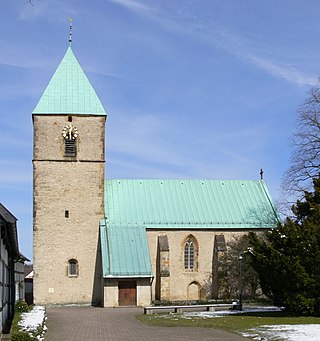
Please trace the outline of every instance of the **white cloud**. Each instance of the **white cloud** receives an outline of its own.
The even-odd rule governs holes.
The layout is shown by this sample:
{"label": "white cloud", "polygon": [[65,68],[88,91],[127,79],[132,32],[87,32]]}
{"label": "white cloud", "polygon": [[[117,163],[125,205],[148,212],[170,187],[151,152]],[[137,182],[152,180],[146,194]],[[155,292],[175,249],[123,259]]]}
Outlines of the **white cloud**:
{"label": "white cloud", "polygon": [[153,11],[154,9],[151,7],[147,6],[144,4],[135,0],[108,0],[122,6],[132,11],[136,12],[140,14],[147,14]]}
{"label": "white cloud", "polygon": [[178,172],[169,168],[163,167],[159,167],[159,165],[148,166],[141,162],[136,162],[136,160],[128,161],[128,157],[121,158],[118,156],[112,156],[109,158],[107,158],[106,177],[107,179],[116,177],[119,178],[128,178],[128,174],[132,178],[181,178],[186,177],[185,172]]}
{"label": "white cloud", "polygon": [[[171,30],[183,35],[188,35],[193,38],[198,42],[201,41],[210,46],[221,49],[231,54],[243,62],[251,64],[272,76],[283,79],[291,83],[299,85],[314,85],[318,84],[317,70],[312,73],[305,70],[305,60],[299,61],[293,57],[286,46],[281,54],[280,48],[266,43],[258,34],[254,36],[255,40],[242,36],[223,26],[219,26],[219,23],[212,24],[213,18],[203,17],[195,14],[196,10],[196,4],[192,1],[188,4],[186,1],[183,6],[170,5],[165,11],[155,10],[152,13],[147,11],[140,11],[140,14],[146,14],[160,25],[167,30]],[[132,9],[149,9],[149,7],[131,0],[110,0],[121,3]]]}
{"label": "white cloud", "polygon": [[0,171],[0,180],[1,188],[20,188],[20,183],[22,187],[25,184],[31,184],[32,182],[32,172],[28,169],[23,170],[23,169],[16,170],[8,169],[3,169],[1,170]]}
{"label": "white cloud", "polygon": [[301,85],[314,85],[318,84],[318,78],[314,75],[308,74],[300,69],[298,65],[290,64],[290,56],[288,55],[283,56],[272,50],[269,46],[266,52],[266,47],[255,44],[255,43],[236,34],[224,31],[220,31],[217,37],[213,39],[213,43],[245,62],[252,64],[270,74],[276,77],[282,78],[289,82]]}
{"label": "white cloud", "polygon": [[[46,21],[42,18],[46,16],[46,20],[51,21],[56,21],[65,22],[67,28],[69,16],[78,16],[80,12],[79,11],[80,6],[74,6],[71,1],[60,0],[56,0],[52,2],[44,0],[33,0],[30,4],[25,2],[21,1],[21,5],[19,8],[20,10],[18,19],[21,21],[32,21],[41,18],[44,25]],[[47,16],[48,12],[50,16]],[[88,8],[85,10],[88,11]]]}
{"label": "white cloud", "polygon": [[261,133],[267,129],[264,125],[252,126],[247,129],[236,129],[225,132],[217,132],[213,135],[208,133],[204,130],[198,131],[194,130],[192,139],[190,139],[190,132],[180,129],[178,124],[159,119],[160,115],[142,115],[135,112],[129,116],[118,112],[113,115],[117,120],[108,122],[107,135],[107,159],[108,169],[112,169],[112,176],[119,174],[123,177],[129,176],[142,177],[167,177],[175,178],[179,177],[224,178],[233,178],[236,170],[237,177],[245,177],[250,169],[257,174],[259,167],[256,158],[266,142]]}
{"label": "white cloud", "polygon": [[204,30],[199,30],[198,27],[194,27],[191,25],[189,33],[195,34],[205,42],[208,44],[221,49],[231,54],[243,62],[250,64],[262,70],[266,73],[275,77],[283,79],[291,83],[299,85],[314,85],[318,84],[318,78],[315,74],[311,74],[303,70],[303,66],[299,65],[292,59],[290,54],[282,54],[271,46],[264,46],[261,39],[261,43],[250,40],[233,32],[217,28],[212,28]]}
{"label": "white cloud", "polygon": [[166,145],[166,137],[170,129],[172,133],[172,127],[167,127],[165,122],[161,121],[158,116],[148,114],[140,115],[136,113],[133,113],[129,116],[123,114],[119,113],[114,113],[114,117],[117,117],[117,122],[111,127],[112,121],[109,126],[110,133],[107,137],[107,147],[110,151],[118,153],[123,153],[139,159],[147,160],[150,162],[163,163],[178,166],[182,166],[183,164],[187,164],[187,159],[181,155],[178,155],[173,148]]}
{"label": "white cloud", "polygon": [[19,20],[23,21],[26,20],[30,20],[38,17],[42,15],[46,9],[47,9],[48,5],[47,1],[33,0],[35,1],[25,1],[25,3],[22,2],[23,6],[20,7]]}
{"label": "white cloud", "polygon": [[37,49],[43,49],[46,47],[41,41],[36,49],[32,47],[26,42],[18,44],[14,41],[8,40],[1,40],[0,43],[1,54],[0,55],[0,66],[17,68],[17,72],[21,74],[23,70],[31,70],[33,71],[39,69],[42,71],[45,69],[48,70],[52,70],[53,64],[55,67],[59,57],[57,57],[57,61],[51,58],[46,58],[45,54],[39,54]]}

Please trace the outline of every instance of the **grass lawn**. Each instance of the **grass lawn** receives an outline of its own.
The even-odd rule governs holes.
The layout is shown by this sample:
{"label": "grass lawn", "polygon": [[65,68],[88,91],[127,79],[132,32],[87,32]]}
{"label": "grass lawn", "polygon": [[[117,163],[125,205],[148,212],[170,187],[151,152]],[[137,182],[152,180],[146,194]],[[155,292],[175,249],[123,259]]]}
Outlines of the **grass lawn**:
{"label": "grass lawn", "polygon": [[320,324],[320,317],[305,317],[289,315],[283,312],[278,311],[275,312],[244,313],[240,314],[221,316],[212,318],[196,316],[186,318],[182,313],[178,314],[164,314],[142,315],[137,315],[136,318],[142,322],[149,325],[173,327],[179,326],[190,327],[201,327],[222,329],[231,332],[236,332],[234,333],[244,332],[251,328],[256,328],[262,325],[298,324]]}

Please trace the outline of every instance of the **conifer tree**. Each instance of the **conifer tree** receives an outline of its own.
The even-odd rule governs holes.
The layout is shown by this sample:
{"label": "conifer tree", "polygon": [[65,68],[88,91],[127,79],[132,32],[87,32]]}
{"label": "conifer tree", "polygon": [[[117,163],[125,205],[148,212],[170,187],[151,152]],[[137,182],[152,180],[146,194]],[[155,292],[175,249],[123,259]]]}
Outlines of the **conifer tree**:
{"label": "conifer tree", "polygon": [[249,238],[251,244],[253,248],[253,254],[251,259],[253,267],[259,273],[261,287],[263,291],[268,297],[272,298],[275,305],[279,306],[283,306],[289,311],[306,314],[320,313],[320,178],[313,180],[314,192],[305,192],[304,199],[298,202],[291,208],[294,214],[294,218],[287,218],[285,222],[277,227],[278,228],[268,232],[262,237],[254,233],[250,233]]}

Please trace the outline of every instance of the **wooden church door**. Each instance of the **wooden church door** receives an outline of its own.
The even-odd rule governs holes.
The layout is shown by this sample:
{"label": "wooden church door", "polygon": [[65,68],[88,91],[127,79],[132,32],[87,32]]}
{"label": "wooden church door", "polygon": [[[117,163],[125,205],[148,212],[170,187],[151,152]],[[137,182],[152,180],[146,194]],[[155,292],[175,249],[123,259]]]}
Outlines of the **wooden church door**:
{"label": "wooden church door", "polygon": [[134,307],[137,303],[136,294],[136,281],[119,281],[118,283],[119,297],[119,306],[130,306],[134,305]]}

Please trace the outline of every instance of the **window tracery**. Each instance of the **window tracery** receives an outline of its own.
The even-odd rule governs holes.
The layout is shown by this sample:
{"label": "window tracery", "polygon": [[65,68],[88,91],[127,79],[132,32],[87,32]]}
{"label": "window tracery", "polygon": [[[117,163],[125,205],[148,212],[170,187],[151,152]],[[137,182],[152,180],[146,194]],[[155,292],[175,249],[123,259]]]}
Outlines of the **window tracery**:
{"label": "window tracery", "polygon": [[185,242],[184,247],[184,270],[187,271],[194,272],[192,271],[197,271],[198,263],[198,245],[196,239],[192,236],[188,236],[188,237]]}

